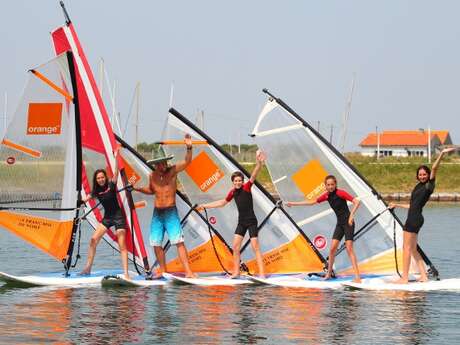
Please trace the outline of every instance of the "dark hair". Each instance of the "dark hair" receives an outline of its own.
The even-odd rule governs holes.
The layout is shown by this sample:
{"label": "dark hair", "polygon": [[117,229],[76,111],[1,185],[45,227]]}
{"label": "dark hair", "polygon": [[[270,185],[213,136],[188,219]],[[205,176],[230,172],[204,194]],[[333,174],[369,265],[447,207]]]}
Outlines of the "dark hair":
{"label": "dark hair", "polygon": [[428,166],[424,165],[420,165],[417,169],[416,173],[416,177],[418,181],[418,175],[420,170],[425,170],[425,172],[429,175],[431,174],[431,170]]}
{"label": "dark hair", "polygon": [[333,175],[330,175],[326,176],[324,181],[326,184],[327,180],[331,179],[334,180],[334,181],[337,185],[337,180],[335,176]]}
{"label": "dark hair", "polygon": [[[93,177],[93,186],[92,193],[91,193],[93,197],[97,196],[98,193],[106,189],[107,187],[108,181],[108,177],[106,171],[103,169],[98,169],[94,172]],[[102,188],[97,182],[97,176],[99,173],[103,173],[105,177],[106,181],[106,183]]]}
{"label": "dark hair", "polygon": [[237,171],[233,173],[232,172],[231,179],[232,183],[236,177],[240,177],[244,182],[244,176],[242,172],[238,171]]}

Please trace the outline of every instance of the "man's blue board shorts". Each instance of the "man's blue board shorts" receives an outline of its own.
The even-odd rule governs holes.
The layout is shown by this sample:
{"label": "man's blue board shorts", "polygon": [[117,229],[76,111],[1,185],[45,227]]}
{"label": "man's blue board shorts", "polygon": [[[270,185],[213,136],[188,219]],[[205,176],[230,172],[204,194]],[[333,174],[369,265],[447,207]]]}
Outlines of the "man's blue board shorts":
{"label": "man's blue board shorts", "polygon": [[153,212],[150,235],[150,246],[162,246],[165,232],[167,233],[170,243],[174,245],[180,243],[184,242],[184,237],[177,209],[174,205],[173,207],[163,208],[155,208]]}

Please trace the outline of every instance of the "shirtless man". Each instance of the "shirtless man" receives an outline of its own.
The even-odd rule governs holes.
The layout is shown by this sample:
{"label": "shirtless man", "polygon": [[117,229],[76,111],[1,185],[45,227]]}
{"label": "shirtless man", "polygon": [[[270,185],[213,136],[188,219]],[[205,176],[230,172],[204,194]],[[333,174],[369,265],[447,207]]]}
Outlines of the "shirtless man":
{"label": "shirtless man", "polygon": [[165,232],[167,232],[170,243],[176,245],[179,258],[184,268],[187,277],[191,278],[197,276],[191,271],[188,260],[188,254],[184,242],[183,232],[175,203],[177,186],[177,174],[185,169],[189,165],[192,160],[192,141],[191,137],[188,133],[185,137],[186,153],[185,160],[170,166],[166,162],[174,157],[172,156],[164,156],[148,162],[154,165],[154,170],[149,177],[149,186],[139,187],[134,186],[134,190],[146,194],[155,195],[154,208],[151,225],[150,242],[154,249],[155,254],[160,266],[160,271],[158,275],[152,278],[160,278],[166,270],[166,263],[165,254],[162,245]]}

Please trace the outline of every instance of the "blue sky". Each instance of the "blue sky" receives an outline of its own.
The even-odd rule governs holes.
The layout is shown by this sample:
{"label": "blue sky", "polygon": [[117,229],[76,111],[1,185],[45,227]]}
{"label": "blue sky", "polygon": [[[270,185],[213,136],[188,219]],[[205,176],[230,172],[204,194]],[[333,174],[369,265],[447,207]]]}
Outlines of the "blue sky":
{"label": "blue sky", "polygon": [[[220,142],[237,141],[239,132],[243,141],[250,142],[246,134],[250,132],[266,97],[260,91],[264,86],[283,99],[314,126],[321,120],[321,130],[328,138],[330,125],[333,125],[336,144],[353,73],[356,73],[356,86],[349,126],[347,150],[356,150],[360,140],[377,126],[382,129],[414,129],[425,127],[450,130],[455,144],[460,141],[460,25],[458,19],[460,2],[454,1],[273,1],[105,1],[67,0],[66,5],[95,73],[100,57],[104,58],[110,78],[117,81],[117,102],[122,118],[127,115],[136,81],[141,81],[141,141],[155,141],[159,139],[168,107],[171,82],[175,84],[174,107],[193,120],[198,110],[205,111],[205,127],[208,133]],[[0,105],[3,110],[3,93],[8,91],[9,101],[8,111],[11,116],[25,81],[25,71],[51,58],[53,54],[49,32],[64,22],[58,0],[27,1],[3,1],[0,16],[1,57],[0,70]],[[132,139],[132,126],[128,138]]]}

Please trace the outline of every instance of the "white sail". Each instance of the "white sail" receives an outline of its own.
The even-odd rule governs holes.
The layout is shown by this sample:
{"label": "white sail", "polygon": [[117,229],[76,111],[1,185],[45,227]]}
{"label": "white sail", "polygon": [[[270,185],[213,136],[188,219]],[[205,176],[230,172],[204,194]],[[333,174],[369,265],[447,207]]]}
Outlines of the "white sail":
{"label": "white sail", "polygon": [[[324,179],[329,174],[336,175],[338,187],[344,189],[362,201],[355,218],[355,250],[362,272],[375,273],[396,273],[398,263],[401,268],[402,226],[393,213],[387,210],[387,206],[377,193],[342,155],[305,121],[280,99],[270,96],[258,118],[252,134],[258,146],[268,153],[267,165],[275,187],[283,201],[289,201],[309,199],[313,200],[325,192]],[[330,246],[330,239],[336,223],[336,216],[326,202],[308,207],[298,207],[284,208],[310,238],[323,255],[327,257]],[[341,250],[336,259],[335,268],[337,272],[349,272],[351,264],[345,251]],[[396,251],[393,249],[396,241]]]}
{"label": "white sail", "polygon": [[[174,161],[183,159],[185,152],[183,139],[186,133],[190,134],[195,145],[192,162],[183,173],[179,174],[180,183],[185,192],[192,202],[199,204],[225,198],[227,194],[233,187],[229,176],[235,171],[241,171],[248,179],[250,175],[230,156],[224,152],[220,146],[177,111],[170,108],[163,136],[163,149],[169,154],[174,154]],[[292,222],[284,211],[277,208],[275,201],[263,188],[260,184],[256,183],[252,189],[254,208],[260,227],[259,240],[267,272],[313,272],[322,271],[324,263],[311,245],[307,236]],[[238,213],[235,205],[232,201],[225,208],[208,210],[209,220],[222,236],[226,243],[231,245],[237,223]],[[253,251],[248,246],[248,237],[244,239],[246,245],[242,251],[242,260],[252,273],[257,270]],[[233,267],[227,267],[228,271]]]}

